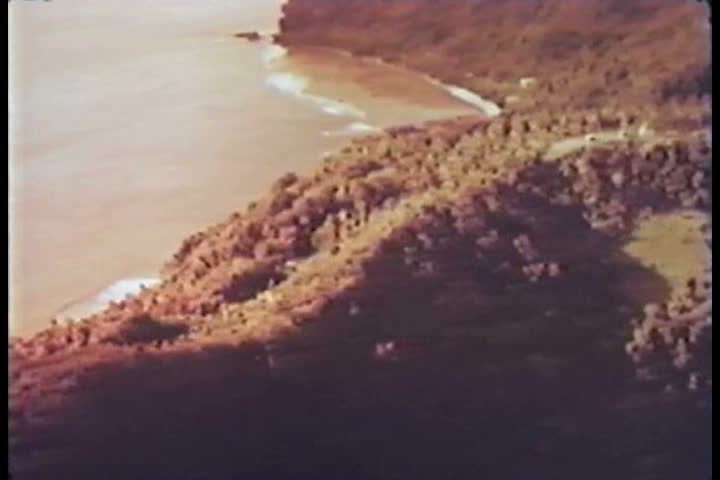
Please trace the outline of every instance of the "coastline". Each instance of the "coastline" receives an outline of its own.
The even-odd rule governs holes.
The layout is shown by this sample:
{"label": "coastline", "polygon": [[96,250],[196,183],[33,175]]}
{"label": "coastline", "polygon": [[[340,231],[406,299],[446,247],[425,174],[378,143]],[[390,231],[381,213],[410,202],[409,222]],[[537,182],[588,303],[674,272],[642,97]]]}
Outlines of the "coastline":
{"label": "coastline", "polygon": [[[306,104],[299,107],[318,109],[330,117],[347,118],[349,122],[345,127],[332,130],[320,130],[317,134],[326,137],[348,138],[370,133],[377,134],[392,126],[382,127],[370,125],[362,121],[367,116],[365,112],[356,106],[322,94],[357,97],[359,101],[367,103],[371,98],[365,98],[361,91],[365,86],[359,85],[357,91],[323,85],[316,87],[317,79],[304,76],[312,73],[315,51],[305,52],[305,61],[309,56],[309,64],[305,65],[283,64],[283,60],[294,56],[294,52],[287,52],[281,46],[260,41],[256,43],[258,54],[265,66],[266,80],[270,88],[277,90],[278,94],[293,97]],[[101,312],[113,302],[119,302],[139,292],[139,283],[136,279],[145,280],[152,279],[153,284],[160,282],[160,271],[152,275],[144,274],[114,280],[108,285],[98,288],[93,292],[70,301],[59,307],[51,319],[62,324],[72,324]],[[400,124],[410,123],[412,116],[419,115],[426,120],[441,120],[465,113],[464,109],[458,108],[454,109],[450,108],[451,100],[444,108],[441,102],[436,100],[434,104],[422,105],[419,96],[417,100],[407,98],[402,100],[390,94],[386,96],[385,102],[395,102],[399,111],[393,117],[408,118]],[[382,67],[394,70],[408,81],[422,82],[424,77],[421,73],[383,63]],[[344,65],[345,69],[362,71],[364,63],[372,60],[352,57],[354,66]],[[384,125],[391,125],[392,121],[382,118],[384,113],[375,108],[372,113]],[[342,79],[336,77],[336,82],[351,84],[357,83],[354,79]],[[441,83],[427,82],[439,91],[447,89]],[[334,49],[325,49],[334,54],[345,55]],[[114,288],[119,284],[127,284],[127,288]],[[328,62],[320,52],[319,57]],[[330,156],[338,151],[326,153]],[[413,101],[417,101],[417,106],[413,106]],[[343,147],[338,145],[337,151]],[[390,118],[394,115],[385,114]]]}
{"label": "coastline", "polygon": [[[56,388],[58,375],[65,379],[69,368],[79,369],[77,380],[71,380],[72,389],[63,391],[70,403],[53,415],[56,419],[60,411],[66,415],[56,433],[66,432],[72,425],[91,414],[98,435],[115,427],[106,420],[108,411],[99,405],[90,407],[86,404],[76,412],[72,406],[87,395],[95,382],[102,381],[107,394],[122,407],[114,411],[116,416],[128,419],[147,411],[161,420],[169,415],[156,412],[154,405],[171,405],[168,389],[175,400],[182,398],[182,405],[192,405],[194,412],[210,411],[202,405],[213,404],[212,411],[220,408],[224,419],[231,416],[239,399],[250,398],[246,408],[261,404],[261,400],[253,397],[263,391],[265,379],[269,382],[296,382],[306,378],[337,378],[353,371],[353,382],[343,384],[353,388],[351,411],[362,407],[363,386],[374,379],[372,372],[391,362],[401,368],[402,378],[425,385],[428,381],[425,371],[440,362],[448,362],[447,353],[443,354],[443,344],[453,352],[462,352],[461,362],[442,363],[448,372],[464,372],[458,377],[463,392],[474,392],[467,398],[488,398],[486,384],[499,381],[491,372],[500,367],[503,379],[518,377],[519,381],[507,394],[517,399],[519,385],[526,385],[533,378],[544,385],[550,380],[554,388],[561,388],[567,378],[556,365],[564,365],[567,361],[578,362],[585,379],[581,384],[592,399],[601,385],[616,385],[617,375],[631,383],[625,368],[607,368],[621,359],[622,352],[603,347],[604,342],[618,343],[616,335],[628,325],[620,323],[627,314],[606,317],[608,306],[624,305],[628,300],[616,291],[614,283],[606,280],[618,266],[603,267],[602,261],[614,248],[604,243],[601,236],[580,227],[568,210],[544,211],[544,207],[523,202],[502,185],[533,185],[533,171],[529,163],[519,165],[517,170],[506,170],[493,184],[499,191],[489,194],[481,182],[494,176],[493,169],[505,163],[502,150],[493,163],[480,166],[482,175],[463,175],[468,159],[457,159],[451,168],[454,174],[441,181],[448,184],[430,195],[414,195],[398,201],[397,208],[389,209],[373,206],[364,234],[352,234],[352,218],[341,220],[342,232],[336,241],[333,235],[316,238],[327,242],[317,254],[305,261],[285,262],[286,268],[293,271],[289,280],[272,278],[273,249],[290,247],[289,251],[304,244],[302,237],[284,247],[282,243],[257,243],[254,248],[264,258],[266,263],[253,265],[238,263],[234,274],[250,282],[234,284],[247,290],[234,290],[232,295],[242,295],[248,300],[241,300],[239,308],[220,304],[219,312],[204,318],[182,312],[174,318],[185,318],[190,329],[183,328],[181,323],[153,323],[152,318],[163,318],[155,312],[152,317],[138,316],[144,311],[160,312],[162,308],[191,306],[201,312],[212,309],[213,298],[209,295],[218,288],[218,283],[178,283],[172,288],[172,277],[190,278],[208,268],[202,262],[209,262],[211,270],[218,269],[223,279],[228,273],[222,271],[227,264],[222,251],[203,248],[212,245],[213,238],[222,238],[238,226],[238,216],[189,241],[178,253],[176,260],[167,270],[167,277],[171,283],[147,290],[132,301],[113,307],[111,315],[99,316],[70,330],[60,329],[35,339],[35,343],[17,342],[10,347],[15,357],[13,364],[22,367],[11,388],[11,430],[17,432],[34,431],[33,422],[28,419],[27,427],[17,427],[16,418],[29,418],[17,412],[32,412],[47,407],[48,388]],[[463,242],[455,243],[455,229],[443,234],[442,212],[446,209],[451,212],[454,228],[483,230],[483,222],[491,222],[489,226],[499,228],[502,223],[495,224],[488,215],[466,201],[477,194],[486,195],[485,206],[504,218],[504,205],[514,205],[521,210],[531,209],[530,217],[551,231],[548,237],[533,235],[531,243],[515,235],[496,237],[489,235],[480,236],[485,249],[497,244],[501,252],[509,252],[515,247],[536,260],[522,269],[523,274],[536,281],[529,282],[507,279],[500,273],[490,274],[487,285],[510,283],[506,287],[529,289],[535,284],[542,288],[543,283],[560,274],[553,291],[563,286],[566,302],[551,301],[550,306],[542,301],[526,305],[529,311],[523,313],[535,323],[532,336],[522,335],[523,329],[507,329],[513,324],[505,325],[520,306],[514,289],[496,296],[500,305],[486,304],[487,298],[474,299],[464,297],[462,285],[454,286],[458,278],[471,281],[462,268],[472,256]],[[387,148],[400,152],[420,148],[429,130],[418,129],[397,135],[391,140],[389,135],[371,141],[359,139],[354,142],[356,150],[347,152],[344,158],[333,157],[326,167],[331,171],[324,174],[326,183],[319,183],[307,191],[304,206],[278,212],[280,217],[271,216],[273,223],[262,223],[264,229],[282,226],[282,217],[312,215],[312,205],[323,206],[323,185],[330,186],[356,169],[360,173],[366,168],[373,168],[372,161],[366,157],[352,157],[368,150],[382,151]],[[642,395],[643,408],[627,410],[629,417],[623,417],[623,429],[627,422],[645,421],[658,415],[672,419],[682,411],[682,418],[687,421],[687,409],[681,408],[684,396],[670,398],[659,405],[653,402],[654,395],[647,392],[647,387],[624,387],[622,382],[608,407],[612,409],[626,400],[626,395]],[[423,286],[429,267],[423,257],[415,259],[412,251],[420,252],[437,243],[458,255],[445,254],[449,260],[438,265],[439,284],[449,286],[440,290],[442,294],[431,291],[423,295],[431,300],[447,298],[442,304],[427,303],[415,293]],[[476,119],[457,123],[456,141],[470,128],[473,133],[460,144],[455,144],[457,149],[467,148],[468,142],[484,143],[489,135],[495,135],[509,124],[503,118],[483,122]],[[258,205],[245,213],[250,229],[255,219],[263,219],[282,196],[282,186],[301,186],[306,180],[289,177],[280,181],[275,193],[260,201]],[[347,335],[354,328],[372,328],[372,324],[357,323],[358,317],[381,315],[392,330],[380,332],[380,338],[391,338],[377,345],[372,360],[365,360],[376,334],[370,333]],[[519,354],[519,359],[529,358],[512,368],[505,362],[483,367],[494,358],[492,346],[485,344],[487,337]],[[417,263],[418,277],[407,277],[402,268],[389,263],[398,256],[392,245],[403,244],[415,235],[418,239],[411,244],[413,250],[399,257],[402,261],[408,258]],[[390,379],[379,386],[384,402],[408,405],[408,393]],[[446,332],[442,343],[426,343],[433,337],[426,323],[441,314],[448,325],[456,325],[453,331]],[[574,319],[558,334],[553,312],[548,307],[564,309],[576,303],[571,299],[578,299],[570,318],[560,314],[564,321]],[[261,422],[264,428],[282,431],[282,412],[294,412],[292,405],[277,399],[279,406],[271,411],[281,417],[268,428],[267,419]],[[64,458],[73,458],[75,449],[88,449],[106,465],[113,460],[81,441],[72,444]],[[404,325],[395,319],[397,308],[407,308],[411,305],[418,305],[410,318],[412,325]],[[560,160],[555,164],[561,171],[587,157],[581,151]],[[606,366],[589,377],[582,369],[592,358]],[[310,394],[291,389],[293,401],[321,401]],[[378,185],[389,180],[378,176],[370,182],[356,180],[349,185],[350,190],[362,185]],[[467,376],[467,356],[480,362],[476,375]],[[566,338],[568,328],[577,333],[567,337],[573,344],[582,339],[574,348],[558,346],[559,339]],[[154,401],[137,404],[129,401],[139,390]],[[657,282],[657,277],[646,269],[634,272],[652,284]],[[62,341],[70,331],[73,345],[68,348],[53,340],[56,334]],[[461,402],[455,409],[473,419],[471,406]],[[192,461],[175,461],[172,468],[198,468]],[[252,470],[254,463],[235,468],[249,475],[260,475],[259,471]],[[161,444],[173,449],[179,440],[161,436]],[[502,322],[472,322],[467,316],[483,318],[501,318]],[[390,305],[387,313],[372,300],[378,296]],[[491,264],[486,267],[488,272],[502,272],[502,265]],[[681,140],[670,148],[695,149]],[[548,341],[555,346],[549,358],[543,347]],[[581,289],[592,287],[594,297],[584,297]],[[48,350],[32,353],[32,345],[44,345]],[[625,142],[622,151],[631,152],[637,147]],[[212,434],[205,432],[202,439],[212,445]],[[452,122],[444,121],[432,128],[447,128]],[[125,436],[116,434],[116,441],[126,446]],[[563,282],[564,265],[570,265],[569,275]],[[314,428],[330,433],[323,424],[314,424]],[[50,358],[55,362],[52,369],[43,366]],[[207,468],[207,456],[200,456],[202,467]],[[455,391],[441,388],[440,383],[432,392]],[[537,317],[537,311],[550,315],[543,320]],[[622,274],[629,276],[636,267],[630,264],[630,270]],[[409,182],[418,172],[411,171],[407,178]],[[457,156],[457,150],[451,150],[447,158]],[[400,164],[408,169],[412,158]],[[573,405],[585,398],[573,396]],[[421,356],[412,355],[414,349],[421,349]],[[389,167],[399,159],[386,159]],[[205,299],[208,303],[190,303],[197,299]],[[344,246],[335,253],[334,246],[339,243]],[[392,298],[381,294],[387,291],[393,291]],[[522,297],[531,303],[533,297],[526,294]],[[431,158],[432,150],[420,150]],[[217,381],[208,381],[209,371]],[[597,422],[591,422],[589,428],[598,428]],[[369,337],[370,346],[360,341]],[[27,471],[39,468],[31,463]],[[508,218],[518,221],[525,215]],[[462,187],[459,191],[454,183],[459,181]],[[202,384],[202,391],[191,394]],[[435,182],[432,177],[426,178],[422,181]],[[482,391],[468,390],[473,385]],[[512,139],[501,137],[507,143],[512,143]],[[108,378],[121,378],[125,381],[109,380]],[[584,409],[594,404],[582,403]],[[420,138],[411,140],[412,136],[420,134]],[[369,197],[370,202],[383,201]],[[397,285],[403,285],[407,290],[398,289]],[[573,447],[560,442],[566,449]],[[573,235],[564,235],[568,231],[574,231]],[[442,131],[434,130],[433,137]],[[169,295],[188,295],[177,298]],[[114,455],[121,451],[114,447]],[[654,166],[650,171],[661,171]],[[531,154],[526,161],[533,162]],[[252,432],[256,424],[250,423]],[[147,459],[154,463],[160,459]],[[356,344],[351,340],[357,335]],[[603,375],[598,383],[597,375]],[[588,252],[594,253],[587,259]],[[281,242],[289,241],[280,237]],[[227,402],[218,399],[228,398]]]}
{"label": "coastline", "polygon": [[428,83],[444,90],[451,96],[477,109],[485,115],[491,117],[499,115],[502,111],[500,107],[495,103],[482,97],[477,93],[466,89],[456,85],[447,84],[438,78],[423,72],[401,64],[397,64],[387,61],[380,57],[372,56],[356,55],[351,51],[338,48],[320,46],[306,47],[307,48],[332,52],[350,58],[365,62],[373,62],[381,65],[389,69],[393,69],[404,74],[415,75],[425,78]]}
{"label": "coastline", "polygon": [[[138,454],[149,470],[218,478],[282,478],[288,472],[337,478],[339,471],[318,461],[326,457],[296,440],[310,434],[331,452],[354,446],[340,464],[360,466],[354,478],[383,478],[383,466],[367,461],[374,454],[400,469],[406,478],[438,478],[456,466],[477,465],[478,444],[496,472],[509,478],[526,478],[528,472],[553,472],[559,478],[583,478],[594,464],[603,478],[704,476],[708,462],[707,396],[712,390],[708,268],[694,252],[692,267],[660,261],[710,244],[707,214],[691,225],[668,223],[637,230],[645,222],[710,209],[709,184],[710,139],[692,98],[673,114],[673,105],[633,102],[618,108],[619,99],[605,98],[600,107],[564,109],[566,98],[539,109],[511,108],[493,118],[471,115],[404,125],[352,138],[308,174],[285,174],[254,203],[186,239],[163,269],[163,282],[70,327],[56,327],[11,343],[10,436],[30,444],[37,431],[57,440],[76,430],[81,433],[62,453],[59,463],[81,474],[111,467],[125,473]],[[133,422],[161,449],[195,455],[175,455],[169,463],[134,446],[137,431],[118,427]],[[281,35],[294,25],[311,26],[315,7],[305,0],[291,0],[295,13],[281,21]],[[262,456],[284,441],[289,445],[287,471]],[[223,448],[226,429],[250,460],[239,462]],[[26,470],[51,479],[52,472],[21,456]],[[669,111],[676,118],[692,112],[688,122],[668,126],[661,116]],[[666,244],[653,243],[666,228],[675,229]],[[339,438],[337,431],[359,433],[358,440]],[[177,420],[187,411],[198,417],[197,423]],[[632,234],[639,233],[634,248],[623,250]],[[636,296],[626,291],[626,282],[642,288]],[[92,446],[106,434],[112,447]],[[404,428],[388,427],[397,412]],[[69,459],[90,452],[82,466]],[[443,433],[419,442],[423,431]],[[46,426],[36,411],[58,423]],[[151,401],[133,402],[139,391]],[[440,404],[437,419],[426,414]],[[513,442],[499,442],[511,431]]]}
{"label": "coastline", "polygon": [[[658,3],[653,11],[652,1],[641,7],[603,2],[593,2],[581,5],[545,2],[536,5],[516,0],[507,2],[501,7],[464,0],[450,0],[455,13],[447,15],[440,6],[428,8],[409,3],[385,7],[391,15],[371,15],[384,7],[351,1],[346,7],[354,9],[361,16],[328,15],[345,7],[311,0],[297,0],[283,4],[278,40],[280,44],[300,46],[331,46],[364,56],[380,56],[386,61],[428,73],[446,83],[484,94],[499,105],[518,112],[536,109],[553,110],[572,106],[602,108],[605,101],[665,108],[666,114],[687,115],[707,101],[692,99],[694,90],[709,96],[709,36],[702,19],[708,14],[706,7],[685,1]],[[428,22],[444,16],[453,19],[421,32],[413,29],[414,22]],[[648,56],[648,46],[659,41],[668,45],[668,51],[654,51],[652,61]],[[530,75],[543,79],[529,88],[521,81]],[[658,66],[664,56],[672,56],[674,63],[667,69]],[[562,50],[565,44],[573,46],[579,52],[576,58]],[[682,18],[683,26],[666,20],[670,17]],[[361,33],[371,28],[375,35],[366,38]],[[479,43],[477,48],[459,48],[474,42]],[[508,104],[507,97],[518,96],[518,101]],[[538,18],[536,9],[546,16]],[[433,45],[426,53],[424,45]]]}

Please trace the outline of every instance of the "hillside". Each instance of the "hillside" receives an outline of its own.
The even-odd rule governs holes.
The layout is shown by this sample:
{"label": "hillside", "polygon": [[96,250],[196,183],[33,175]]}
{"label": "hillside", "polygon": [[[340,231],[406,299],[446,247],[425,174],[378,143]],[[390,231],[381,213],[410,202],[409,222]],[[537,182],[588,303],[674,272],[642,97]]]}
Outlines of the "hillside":
{"label": "hillside", "polygon": [[[693,79],[707,68],[697,6],[680,2],[450,2],[454,8],[439,9],[440,2],[291,0],[285,7],[278,42],[290,47],[308,45],[339,48],[409,66],[504,104],[504,114],[492,119],[471,116],[398,127],[355,140],[325,159],[312,175],[285,174],[265,196],[220,223],[187,238],[164,268],[161,283],[70,326],[55,325],[30,338],[13,339],[9,347],[10,453],[18,478],[215,478],[474,478],[482,470],[494,479],[541,478],[704,478],[710,469],[711,328],[708,267],[693,252],[711,245],[711,151],[702,86]],[[630,254],[626,248],[643,222],[666,216],[669,223],[693,211],[692,234],[672,244],[677,232],[650,233]],[[604,58],[613,58],[630,73],[593,86],[582,81],[583,72],[608,72]],[[672,277],[664,266],[672,258],[696,259]],[[532,87],[518,87],[519,77],[534,77]],[[508,95],[522,96],[523,101],[503,102]],[[637,62],[643,49],[652,62]],[[475,41],[489,48],[468,48]]]}
{"label": "hillside", "polygon": [[644,107],[663,105],[670,111],[684,109],[678,116],[687,116],[688,108],[698,107],[698,97],[711,94],[708,12],[701,2],[678,0],[589,1],[583,2],[556,0],[512,0],[500,2],[485,0],[400,0],[389,2],[381,0],[294,0],[286,3],[277,42],[287,46],[323,46],[341,49],[361,56],[372,56],[428,74],[447,83],[466,88],[492,100],[508,110],[597,107],[631,104]]}

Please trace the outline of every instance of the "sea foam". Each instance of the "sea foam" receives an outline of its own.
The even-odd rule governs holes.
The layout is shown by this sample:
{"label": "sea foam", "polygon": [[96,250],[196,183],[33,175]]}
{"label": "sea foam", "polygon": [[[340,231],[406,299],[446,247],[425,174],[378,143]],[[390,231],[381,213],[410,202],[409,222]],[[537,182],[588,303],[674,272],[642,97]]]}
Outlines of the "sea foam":
{"label": "sea foam", "polygon": [[366,113],[351,104],[346,102],[316,95],[304,93],[310,83],[305,77],[290,73],[284,72],[282,73],[275,73],[268,76],[266,82],[269,86],[283,93],[294,96],[302,100],[313,104],[325,113],[336,116],[346,116],[360,118],[365,118]]}
{"label": "sea foam", "polygon": [[353,122],[348,125],[344,128],[340,130],[328,131],[324,131],[321,133],[325,136],[340,136],[378,132],[382,129],[362,122]]}
{"label": "sea foam", "polygon": [[131,278],[117,281],[107,287],[94,297],[95,303],[107,304],[112,301],[116,301],[124,299],[126,296],[135,294],[140,292],[143,287],[151,287],[158,284],[160,281],[155,278]]}
{"label": "sea foam", "polygon": [[485,99],[471,91],[457,86],[445,84],[428,75],[424,75],[425,79],[430,83],[444,89],[452,96],[468,104],[478,108],[488,117],[494,117],[500,115],[502,112],[501,108],[495,103]]}
{"label": "sea foam", "polygon": [[304,91],[308,84],[307,79],[301,76],[289,73],[277,73],[268,76],[266,81],[269,86],[284,93],[296,96],[302,96]]}
{"label": "sea foam", "polygon": [[110,302],[123,300],[130,295],[138,294],[145,287],[151,287],[158,284],[160,280],[155,278],[143,277],[137,277],[118,280],[111,284],[90,298],[73,303],[69,305],[56,315],[56,319],[66,323],[92,315],[101,311],[108,306]]}
{"label": "sea foam", "polygon": [[501,109],[494,103],[485,99],[474,93],[466,89],[449,85],[444,85],[445,89],[453,96],[464,102],[479,108],[489,117],[493,117],[498,115],[501,113]]}
{"label": "sea foam", "polygon": [[349,116],[359,118],[365,118],[366,116],[365,112],[359,109],[353,105],[346,102],[316,95],[310,95],[304,94],[303,97],[319,106],[322,111],[331,115],[338,116]]}
{"label": "sea foam", "polygon": [[264,63],[268,66],[279,60],[287,55],[287,49],[281,46],[277,45],[269,45],[263,49],[262,54],[262,58]]}

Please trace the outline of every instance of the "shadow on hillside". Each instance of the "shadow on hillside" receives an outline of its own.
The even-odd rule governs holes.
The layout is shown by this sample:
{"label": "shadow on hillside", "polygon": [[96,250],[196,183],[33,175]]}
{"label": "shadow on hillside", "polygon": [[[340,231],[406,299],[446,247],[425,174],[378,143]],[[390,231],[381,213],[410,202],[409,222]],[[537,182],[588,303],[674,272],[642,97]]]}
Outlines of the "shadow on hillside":
{"label": "shadow on hillside", "polygon": [[[12,437],[11,459],[18,479],[188,480],[193,479],[321,480],[428,479],[593,479],[624,478],[676,480],[710,478],[710,416],[691,395],[662,393],[656,385],[639,383],[624,350],[630,316],[643,303],[621,291],[619,280],[629,275],[663,295],[668,291],[661,277],[626,258],[619,262],[603,261],[617,255],[617,244],[582,230],[575,216],[552,210],[553,223],[538,226],[564,235],[549,235],[547,249],[573,257],[572,251],[587,252],[564,276],[551,280],[519,284],[467,262],[461,244],[436,252],[453,283],[410,278],[390,257],[368,272],[376,290],[362,302],[364,308],[350,318],[343,300],[328,309],[304,338],[282,339],[271,349],[259,346],[209,348],[200,354],[166,354],[161,359],[141,356],[133,365],[104,368],[83,379],[73,398],[73,407],[55,415],[56,423],[19,430]],[[517,211],[522,218],[537,219],[539,212]],[[502,228],[520,228],[509,217]]]}

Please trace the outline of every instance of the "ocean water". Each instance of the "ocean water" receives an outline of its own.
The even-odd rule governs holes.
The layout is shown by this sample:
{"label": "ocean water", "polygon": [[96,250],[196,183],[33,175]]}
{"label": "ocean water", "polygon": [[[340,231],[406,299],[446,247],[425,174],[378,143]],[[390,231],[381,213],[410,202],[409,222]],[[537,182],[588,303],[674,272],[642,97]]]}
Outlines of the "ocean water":
{"label": "ocean water", "polygon": [[472,112],[468,105],[417,75],[393,71],[382,65],[326,52],[304,51],[288,52],[282,47],[244,42],[231,35],[246,30],[274,31],[282,0],[64,0],[52,2],[9,2],[10,78],[9,94],[10,146],[10,300],[9,331],[14,335],[31,333],[48,325],[51,319],[83,316],[154,281],[158,269],[186,236],[218,221],[264,192],[276,177],[289,171],[303,173],[312,170],[326,153],[340,147],[349,136],[371,132],[384,126]]}

